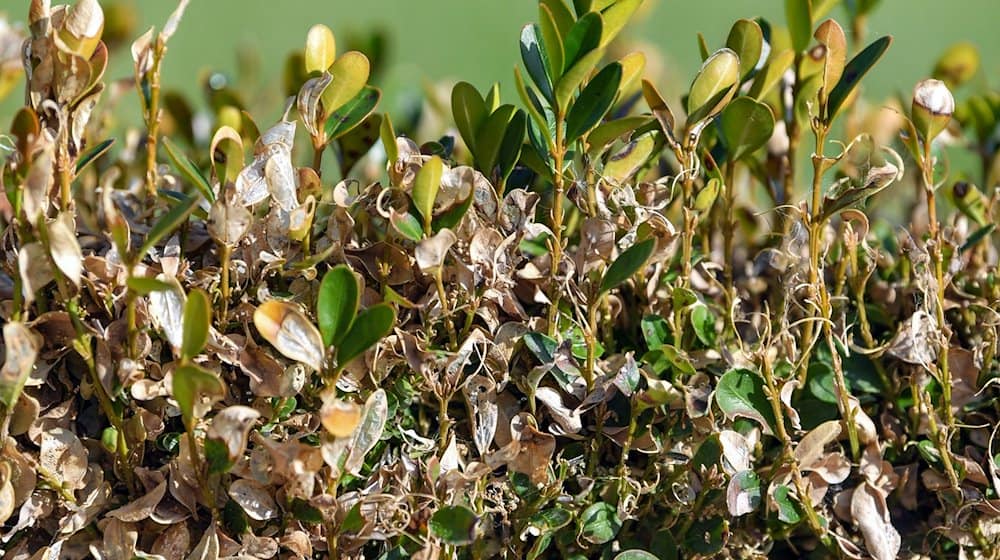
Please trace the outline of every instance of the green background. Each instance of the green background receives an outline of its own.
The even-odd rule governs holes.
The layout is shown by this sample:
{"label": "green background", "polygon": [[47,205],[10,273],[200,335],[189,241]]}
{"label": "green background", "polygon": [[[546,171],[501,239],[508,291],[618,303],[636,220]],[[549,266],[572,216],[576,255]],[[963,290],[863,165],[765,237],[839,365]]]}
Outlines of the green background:
{"label": "green background", "polygon": [[[521,25],[537,18],[535,0],[192,0],[180,29],[170,43],[163,71],[164,88],[196,92],[200,77],[211,69],[233,74],[237,65],[236,48],[250,46],[259,52],[262,83],[277,99],[281,94],[281,69],[288,52],[301,48],[308,28],[315,23],[327,23],[337,34],[341,51],[347,34],[382,26],[392,39],[385,72],[378,84],[387,94],[382,108],[396,110],[403,92],[418,92],[426,82],[465,79],[482,89],[498,79],[504,86],[504,99],[514,101],[512,70],[519,61],[517,41]],[[935,58],[946,46],[963,39],[978,45],[983,58],[983,70],[977,80],[981,84],[1000,75],[1000,34],[996,30],[1000,8],[999,0],[884,0],[869,22],[868,39],[885,34],[895,35],[895,42],[879,67],[866,81],[869,94],[877,99],[896,92],[908,94],[914,83],[928,74]],[[783,1],[774,0],[648,0],[640,20],[632,28],[631,36],[647,44],[649,55],[658,59],[664,70],[658,84],[675,101],[700,64],[695,33],[703,32],[711,48],[721,46],[735,18],[761,16],[783,24]],[[169,0],[132,0],[138,14],[136,34],[153,25],[161,26],[176,4]],[[109,71],[109,78],[128,78],[132,69],[128,51],[119,51]],[[5,127],[21,97],[16,91],[0,105],[0,119]],[[3,7],[14,20],[25,18],[28,2],[8,0]],[[271,114],[255,114],[260,123],[275,118],[281,109],[271,102]],[[842,6],[832,14],[846,23]],[[124,104],[121,112],[138,111],[137,106]]]}

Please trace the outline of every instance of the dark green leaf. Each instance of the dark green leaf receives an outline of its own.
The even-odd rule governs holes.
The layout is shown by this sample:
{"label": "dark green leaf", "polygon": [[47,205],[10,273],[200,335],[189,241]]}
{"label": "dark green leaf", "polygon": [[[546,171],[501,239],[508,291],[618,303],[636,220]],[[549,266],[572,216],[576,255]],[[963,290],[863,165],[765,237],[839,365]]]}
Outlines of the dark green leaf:
{"label": "dark green leaf", "polygon": [[475,193],[470,192],[468,196],[462,201],[452,206],[438,215],[434,221],[433,225],[433,229],[435,233],[444,228],[452,229],[456,227],[468,211],[472,204]]}
{"label": "dark green leaf", "polygon": [[732,369],[724,374],[719,380],[715,393],[715,401],[728,418],[733,419],[740,417],[745,417],[757,421],[762,427],[765,433],[772,434],[776,424],[774,412],[768,399],[763,378],[754,371],[747,369]]}
{"label": "dark green leaf", "polygon": [[496,162],[499,178],[504,181],[510,176],[519,158],[524,142],[527,125],[527,116],[519,108],[514,114],[507,126],[497,155]]}
{"label": "dark green leaf", "polygon": [[453,88],[451,96],[451,105],[454,121],[466,145],[475,157],[477,153],[476,136],[488,116],[484,100],[474,86],[466,82],[458,82]]}
{"label": "dark green leaf", "polygon": [[636,243],[623,252],[619,256],[608,268],[601,283],[600,292],[603,293],[613,289],[629,278],[643,267],[650,256],[655,246],[655,239],[650,238]]}
{"label": "dark green leaf", "polygon": [[373,306],[359,313],[337,350],[337,362],[339,368],[343,368],[351,361],[361,355],[372,346],[391,332],[395,322],[395,311],[389,304],[381,303]]}
{"label": "dark green leaf", "polygon": [[848,63],[838,83],[829,94],[828,103],[828,120],[832,121],[842,107],[844,103],[866,74],[880,59],[892,43],[892,36],[885,36],[876,40],[865,48]]}
{"label": "dark green leaf", "polygon": [[324,346],[339,345],[348,331],[357,313],[360,299],[360,291],[359,280],[349,266],[343,264],[330,269],[324,276],[320,284],[317,302],[317,316],[318,326],[322,336]]}
{"label": "dark green leaf", "polygon": [[476,162],[482,172],[491,175],[493,170],[497,163],[507,130],[519,110],[512,105],[506,104],[501,106],[488,117],[477,136],[477,147]]}
{"label": "dark green leaf", "polygon": [[174,168],[184,176],[210,203],[215,201],[215,196],[213,190],[208,181],[201,172],[181,151],[169,138],[164,137],[162,141],[168,156]]}
{"label": "dark green leaf", "polygon": [[329,142],[345,134],[363,122],[375,109],[381,99],[381,90],[371,86],[365,86],[357,95],[330,114],[325,124],[325,131]]}
{"label": "dark green leaf", "polygon": [[691,308],[690,317],[693,328],[697,337],[705,346],[710,348],[714,347],[716,336],[715,323],[716,319],[707,306],[703,303],[698,303]]}
{"label": "dark green leaf", "polygon": [[588,506],[580,516],[580,525],[582,538],[594,544],[603,544],[611,541],[618,533],[622,526],[622,521],[618,518],[616,509],[610,504],[603,502],[598,502]]}
{"label": "dark green leaf", "polygon": [[608,65],[599,72],[584,88],[572,106],[566,120],[566,143],[570,143],[600,122],[614,103],[620,83],[622,74],[622,65],[616,62]]}
{"label": "dark green leaf", "polygon": [[77,175],[90,164],[109,150],[111,146],[115,143],[115,139],[111,138],[101,142],[80,156],[76,163],[75,172]]}
{"label": "dark green leaf", "polygon": [[571,68],[586,55],[601,46],[601,40],[604,24],[602,16],[595,12],[590,12],[579,18],[564,38],[565,63],[564,68]]}
{"label": "dark green leaf", "polygon": [[707,519],[699,520],[692,524],[685,536],[684,543],[687,548],[705,557],[712,557],[718,554],[725,544],[725,535],[727,531],[727,522],[721,517],[714,517]]}
{"label": "dark green leaf", "polygon": [[210,328],[212,307],[208,295],[202,290],[196,288],[188,294],[183,313],[183,332],[181,352],[183,358],[189,360],[201,352],[207,342]]}
{"label": "dark green leaf", "polygon": [[553,79],[548,75],[547,70],[551,65],[540,39],[541,31],[537,24],[527,24],[522,29],[520,40],[520,47],[522,60],[529,75],[544,97],[551,102],[553,98]]}
{"label": "dark green leaf", "polygon": [[205,438],[204,443],[205,458],[208,468],[209,474],[214,474],[228,472],[232,467],[234,463],[229,457],[228,450],[225,444],[222,440],[214,438]]}
{"label": "dark green leaf", "polygon": [[798,508],[791,496],[791,490],[788,486],[780,485],[774,489],[773,498],[778,510],[778,517],[780,521],[789,524],[797,524],[801,519]]}
{"label": "dark green leaf", "polygon": [[464,545],[471,544],[475,537],[475,530],[478,519],[474,512],[463,506],[448,506],[439,509],[430,517],[429,526],[431,534],[448,544],[457,545]]}

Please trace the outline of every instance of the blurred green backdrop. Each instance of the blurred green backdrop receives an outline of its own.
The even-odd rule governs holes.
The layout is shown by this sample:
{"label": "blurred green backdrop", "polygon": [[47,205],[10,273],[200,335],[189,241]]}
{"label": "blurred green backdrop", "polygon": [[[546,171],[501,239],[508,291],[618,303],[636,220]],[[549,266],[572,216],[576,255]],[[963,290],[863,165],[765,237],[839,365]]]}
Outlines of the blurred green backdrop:
{"label": "blurred green backdrop", "polygon": [[[418,92],[427,81],[464,79],[482,89],[498,78],[505,86],[504,98],[514,102],[512,69],[519,61],[517,42],[520,26],[538,17],[535,0],[193,0],[176,36],[171,40],[163,72],[164,87],[192,93],[198,89],[199,78],[211,69],[232,75],[237,67],[237,46],[252,47],[259,52],[261,80],[276,98],[282,94],[281,71],[287,53],[302,47],[307,29],[314,23],[325,23],[335,31],[341,53],[348,35],[380,27],[391,37],[385,71],[377,83],[386,93],[382,107],[394,111],[404,92]],[[896,41],[873,75],[866,79],[869,95],[879,98],[898,91],[908,94],[914,83],[927,75],[934,60],[946,46],[963,39],[978,45],[984,61],[978,81],[1000,77],[1000,36],[995,29],[1000,11],[999,0],[963,0],[954,3],[937,0],[884,0],[869,22],[868,39],[884,34],[893,34]],[[656,47],[646,53],[659,61],[665,71],[659,85],[666,94],[686,86],[700,64],[695,33],[703,32],[711,48],[721,46],[735,18],[761,16],[783,24],[782,0],[648,0],[631,37]],[[176,5],[172,0],[117,0],[134,6],[137,16],[135,36],[154,24],[159,28]],[[128,52],[119,50],[107,77],[128,78],[132,69]],[[5,0],[2,7],[14,21],[25,19],[28,1]],[[0,105],[1,126],[5,128],[21,98],[16,91]],[[255,115],[260,123],[277,116],[281,107],[275,107],[272,115]],[[843,16],[843,8],[835,8],[833,16]],[[136,110],[126,103],[120,110]]]}

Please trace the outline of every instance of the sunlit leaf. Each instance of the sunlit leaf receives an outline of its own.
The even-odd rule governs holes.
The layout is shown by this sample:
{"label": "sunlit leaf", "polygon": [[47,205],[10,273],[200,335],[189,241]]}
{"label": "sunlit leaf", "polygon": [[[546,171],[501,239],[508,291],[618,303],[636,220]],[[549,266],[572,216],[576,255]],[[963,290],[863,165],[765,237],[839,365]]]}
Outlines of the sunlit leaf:
{"label": "sunlit leaf", "polygon": [[362,53],[355,51],[349,51],[337,58],[329,69],[331,75],[333,79],[329,86],[322,92],[322,101],[325,112],[329,114],[355,99],[365,89],[370,73],[370,64],[368,58]]}
{"label": "sunlit leaf", "polygon": [[714,394],[715,401],[726,416],[731,419],[742,417],[749,418],[759,423],[766,434],[771,434],[776,424],[774,413],[767,396],[764,381],[759,374],[751,370],[745,369],[731,369],[720,378]]}
{"label": "sunlit leaf", "polygon": [[790,48],[776,52],[772,52],[762,69],[758,72],[748,93],[748,96],[760,100],[770,93],[770,92],[780,81],[786,71],[794,61],[794,53]]}
{"label": "sunlit leaf", "polygon": [[579,18],[563,39],[564,54],[565,60],[564,67],[568,69],[580,62],[583,57],[599,48],[602,44],[602,38],[604,23],[601,13],[591,12]]}
{"label": "sunlit leaf", "polygon": [[422,218],[425,232],[430,232],[433,220],[433,212],[437,194],[440,188],[443,171],[443,163],[440,157],[434,156],[419,169],[414,180],[411,195],[415,208]]}
{"label": "sunlit leaf", "polygon": [[381,90],[371,86],[364,86],[355,97],[345,102],[330,114],[325,124],[325,132],[328,140],[333,140],[347,133],[364,121],[376,108],[381,98]]}
{"label": "sunlit leaf", "polygon": [[734,22],[726,41],[726,47],[734,51],[739,58],[741,80],[745,80],[754,70],[761,56],[763,48],[763,35],[759,24],[755,21],[747,19],[741,19]]}
{"label": "sunlit leaf", "polygon": [[395,310],[389,305],[382,302],[360,312],[337,350],[337,361],[338,367],[342,368],[354,359],[358,357],[391,332],[395,322]]}
{"label": "sunlit leaf", "polygon": [[339,265],[327,271],[320,284],[317,302],[317,319],[324,346],[338,345],[346,334],[357,313],[360,299],[360,283],[356,274],[346,265]]}
{"label": "sunlit leaf", "polygon": [[650,238],[636,243],[620,254],[616,260],[609,266],[602,280],[600,290],[603,293],[615,288],[641,269],[649,258],[655,246],[655,239]]}
{"label": "sunlit leaf", "polygon": [[336,58],[336,43],[334,35],[330,28],[320,23],[310,28],[307,34],[304,58],[305,71],[308,73],[325,71],[330,68]]}
{"label": "sunlit leaf", "polygon": [[829,94],[828,103],[828,113],[827,118],[832,121],[838,113],[847,99],[860,83],[861,80],[867,73],[876,64],[892,43],[892,37],[884,36],[871,43],[850,61],[846,66],[841,78]]}
{"label": "sunlit leaf", "polygon": [[809,43],[812,32],[812,0],[785,0],[785,14],[791,38],[792,46],[795,52],[801,52],[805,50]]}
{"label": "sunlit leaf", "polygon": [[739,82],[740,63],[739,58],[732,50],[727,48],[718,50],[705,61],[690,88],[687,101],[688,119],[689,126],[716,115],[732,97]]}
{"label": "sunlit leaf", "polygon": [[618,63],[613,63],[608,65],[589,81],[573,104],[566,119],[566,142],[570,143],[593,127],[602,120],[615,101],[622,75],[622,66]]}
{"label": "sunlit leaf", "polygon": [[618,0],[602,12],[603,22],[603,26],[601,34],[600,46],[605,46],[615,39],[631,18],[641,4],[643,0]]}
{"label": "sunlit leaf", "polygon": [[306,316],[293,304],[273,300],[269,300],[259,305],[254,313],[254,323],[263,338],[269,342],[287,358],[303,363],[318,371],[322,369],[324,352],[323,341],[319,332]]}
{"label": "sunlit leaf", "polygon": [[738,97],[722,111],[719,121],[719,125],[728,151],[729,160],[734,161],[739,161],[765,145],[772,135],[774,127],[774,117],[769,106],[750,97]]}

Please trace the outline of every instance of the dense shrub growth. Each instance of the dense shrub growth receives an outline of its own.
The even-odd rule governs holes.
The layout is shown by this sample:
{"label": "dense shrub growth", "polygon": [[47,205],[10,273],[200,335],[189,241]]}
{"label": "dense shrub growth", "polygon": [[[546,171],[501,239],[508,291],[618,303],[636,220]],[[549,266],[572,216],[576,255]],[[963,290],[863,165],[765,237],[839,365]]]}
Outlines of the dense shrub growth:
{"label": "dense shrub growth", "polygon": [[[209,80],[204,103],[161,88],[161,67],[188,0],[159,28],[137,36],[122,11],[84,0],[67,7],[30,0],[21,25],[0,22],[0,96],[24,82],[25,107],[3,119],[0,290],[4,358],[0,381],[0,539],[5,558],[548,558],[875,557],[996,558],[1000,536],[997,362],[1000,287],[996,241],[999,96],[982,88],[976,49],[963,43],[943,54],[909,98],[865,102],[859,94],[867,72],[893,72],[879,62],[892,38],[865,36],[865,21],[877,1],[787,0],[786,22],[736,21],[723,46],[698,38],[704,64],[688,85],[655,83],[642,53],[628,53],[627,24],[642,0],[538,0],[538,21],[510,34],[515,73],[485,91],[460,81],[444,97],[431,87],[423,109],[392,118],[379,107],[377,36],[348,51],[323,24],[303,31],[304,49],[289,58],[283,81],[288,101],[279,122],[256,121],[248,101],[261,92]],[[120,100],[137,96],[144,126],[121,131]],[[110,57],[133,57],[134,79],[116,82],[104,74]],[[982,162],[960,174],[951,160]]]}

